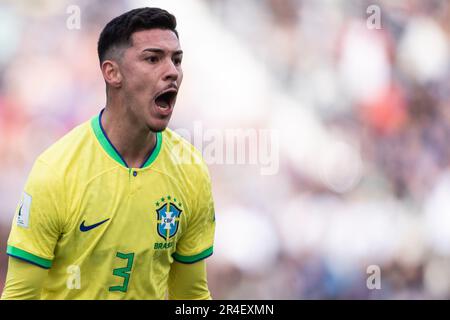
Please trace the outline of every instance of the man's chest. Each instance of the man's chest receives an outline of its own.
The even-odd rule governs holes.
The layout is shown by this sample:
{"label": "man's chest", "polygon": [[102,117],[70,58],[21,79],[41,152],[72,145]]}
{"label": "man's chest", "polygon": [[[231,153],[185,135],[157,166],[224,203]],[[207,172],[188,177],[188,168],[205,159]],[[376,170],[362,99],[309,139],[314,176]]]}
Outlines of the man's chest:
{"label": "man's chest", "polygon": [[183,191],[183,187],[169,179],[154,178],[138,173],[135,177],[132,172],[128,177],[115,177],[107,176],[94,179],[88,183],[78,192],[78,196],[68,203],[68,215],[67,232],[63,235],[62,244],[72,248],[72,252],[83,252],[84,248],[95,246],[97,251],[123,251],[144,252],[157,255],[163,252],[173,253],[176,248],[176,243],[185,230],[188,216],[190,212],[190,195]]}

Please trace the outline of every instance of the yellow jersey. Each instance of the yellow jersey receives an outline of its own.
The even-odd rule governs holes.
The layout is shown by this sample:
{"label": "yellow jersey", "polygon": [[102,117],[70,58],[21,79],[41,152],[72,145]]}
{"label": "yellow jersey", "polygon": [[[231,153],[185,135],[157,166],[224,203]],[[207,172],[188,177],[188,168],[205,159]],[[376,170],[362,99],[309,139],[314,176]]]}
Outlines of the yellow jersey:
{"label": "yellow jersey", "polygon": [[173,259],[182,263],[193,263],[206,258],[213,253],[215,215],[209,173],[200,153],[189,143],[170,129],[157,133],[156,146],[141,168],[129,168],[108,138],[102,127],[101,114],[82,124],[64,136],[38,157],[28,178],[21,201],[16,211],[7,245],[7,254],[50,270],[41,295],[42,299],[162,299],[166,297],[169,271]]}

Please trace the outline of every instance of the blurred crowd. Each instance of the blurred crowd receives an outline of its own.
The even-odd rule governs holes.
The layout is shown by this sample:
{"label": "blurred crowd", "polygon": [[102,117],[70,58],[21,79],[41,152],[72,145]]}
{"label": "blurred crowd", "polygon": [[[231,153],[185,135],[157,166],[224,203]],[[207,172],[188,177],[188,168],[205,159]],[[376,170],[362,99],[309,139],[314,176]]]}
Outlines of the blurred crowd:
{"label": "blurred crowd", "polygon": [[[174,13],[178,18],[185,76],[171,127],[193,130],[193,123],[200,120],[205,130],[223,131],[229,129],[270,130],[276,136],[279,167],[275,174],[263,175],[256,164],[209,163],[216,206],[217,231],[214,255],[208,259],[208,276],[213,298],[221,299],[450,299],[450,148],[445,147],[450,130],[450,3],[445,0],[356,1],[304,0],[184,0],[149,2]],[[108,1],[107,8],[102,1],[4,1],[0,5],[0,289],[3,285],[7,262],[4,252],[12,218],[29,171],[37,155],[71,128],[98,113],[105,103],[103,82],[96,57],[96,43],[101,28],[113,17],[132,8],[148,5],[148,1]],[[67,27],[67,6],[74,4],[81,8],[81,28],[73,30]],[[368,287],[373,265],[380,269],[380,285],[378,289]]]}

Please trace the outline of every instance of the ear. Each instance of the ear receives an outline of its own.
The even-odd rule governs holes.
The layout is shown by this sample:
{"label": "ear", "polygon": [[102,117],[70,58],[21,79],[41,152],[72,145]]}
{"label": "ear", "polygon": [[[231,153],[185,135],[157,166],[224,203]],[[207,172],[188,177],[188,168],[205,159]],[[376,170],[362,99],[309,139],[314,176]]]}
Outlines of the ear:
{"label": "ear", "polygon": [[120,71],[119,65],[115,61],[111,60],[106,60],[102,62],[101,67],[102,73],[105,80],[109,85],[116,88],[120,88],[122,85],[122,75]]}

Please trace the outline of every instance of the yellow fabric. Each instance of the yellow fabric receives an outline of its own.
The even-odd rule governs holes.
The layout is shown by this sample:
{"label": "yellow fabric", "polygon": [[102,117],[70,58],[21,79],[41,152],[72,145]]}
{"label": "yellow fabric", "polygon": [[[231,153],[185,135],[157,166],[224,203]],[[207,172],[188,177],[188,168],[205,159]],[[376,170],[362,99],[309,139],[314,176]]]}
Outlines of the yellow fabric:
{"label": "yellow fabric", "polygon": [[206,264],[204,260],[191,264],[184,264],[175,261],[172,265],[169,278],[169,299],[174,300],[210,300],[211,296],[208,288],[207,281]]}
{"label": "yellow fabric", "polygon": [[[31,203],[28,210],[19,205],[13,222],[8,244],[8,253],[50,269],[42,291],[42,299],[164,299],[167,293],[169,272],[174,258],[185,263],[204,259],[212,253],[215,226],[214,209],[208,170],[197,150],[170,129],[166,129],[162,134],[160,149],[153,161],[144,168],[128,168],[116,160],[105,145],[105,137],[99,137],[98,116],[91,121],[78,126],[43,153],[36,161],[25,187],[25,193],[31,197]],[[68,289],[67,280],[78,267],[81,287]],[[29,215],[29,225],[25,227],[18,222],[18,214]]]}
{"label": "yellow fabric", "polygon": [[3,300],[36,300],[40,299],[43,284],[47,276],[48,270],[39,267],[15,258],[9,258],[7,277],[1,298]]}
{"label": "yellow fabric", "polygon": [[[1,298],[3,300],[35,300],[40,299],[42,287],[47,276],[48,270],[18,259],[13,257],[9,259],[8,270],[5,286]],[[206,300],[211,298],[207,283],[206,262],[202,260],[192,264],[185,264],[174,261],[169,274],[169,286],[168,297],[172,300]]]}

